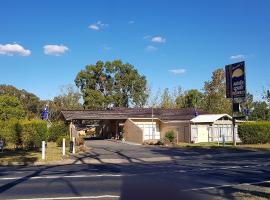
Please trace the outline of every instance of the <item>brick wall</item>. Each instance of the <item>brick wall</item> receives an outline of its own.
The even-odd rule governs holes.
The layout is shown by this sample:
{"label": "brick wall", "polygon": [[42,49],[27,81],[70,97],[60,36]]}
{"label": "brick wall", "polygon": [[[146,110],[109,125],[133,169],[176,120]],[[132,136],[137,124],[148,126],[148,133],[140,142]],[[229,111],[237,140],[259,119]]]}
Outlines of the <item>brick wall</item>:
{"label": "brick wall", "polygon": [[141,143],[139,144],[143,143],[143,133],[142,129],[141,129],[129,119],[127,119],[124,125],[124,139],[127,141],[137,143]]}
{"label": "brick wall", "polygon": [[[161,139],[165,138],[166,132],[170,131],[174,131],[175,137],[175,142],[190,142],[190,129],[189,122],[179,122],[175,123],[161,123],[160,128]],[[177,138],[177,134],[178,136],[178,141]]]}

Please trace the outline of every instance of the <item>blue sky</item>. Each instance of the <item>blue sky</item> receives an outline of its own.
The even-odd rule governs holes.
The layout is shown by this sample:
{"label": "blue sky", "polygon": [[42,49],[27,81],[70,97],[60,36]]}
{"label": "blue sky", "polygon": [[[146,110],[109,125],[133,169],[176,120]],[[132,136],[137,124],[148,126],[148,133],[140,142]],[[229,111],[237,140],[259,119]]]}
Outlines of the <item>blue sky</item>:
{"label": "blue sky", "polygon": [[1,0],[0,5],[0,83],[13,85],[27,90],[34,93],[43,99],[51,99],[60,92],[60,85],[73,84],[77,73],[88,64],[93,64],[98,60],[111,60],[118,59],[133,64],[140,72],[146,76],[149,84],[155,92],[159,88],[173,88],[181,85],[184,89],[196,88],[201,90],[205,81],[210,79],[212,71],[219,67],[242,60],[246,60],[247,80],[247,89],[259,99],[264,87],[270,87],[270,1],[266,0],[217,0],[155,1],[115,1],[111,0],[103,1],[86,1],[75,0],[65,1]]}

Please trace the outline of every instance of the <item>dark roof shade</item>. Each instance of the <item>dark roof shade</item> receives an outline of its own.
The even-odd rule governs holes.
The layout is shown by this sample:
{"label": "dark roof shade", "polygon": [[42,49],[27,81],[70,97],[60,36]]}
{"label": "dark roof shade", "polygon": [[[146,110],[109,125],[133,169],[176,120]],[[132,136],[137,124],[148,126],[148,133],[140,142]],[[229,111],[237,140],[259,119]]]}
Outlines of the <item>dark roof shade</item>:
{"label": "dark roof shade", "polygon": [[[117,119],[140,118],[152,118],[152,108],[114,108],[110,110],[65,110],[61,111],[61,112],[63,116],[66,121],[77,120],[92,120],[113,119]],[[195,110],[193,109],[170,109],[154,108],[153,111],[153,118],[158,118],[161,120],[189,120],[195,117]],[[206,114],[206,112],[196,110],[200,114]]]}

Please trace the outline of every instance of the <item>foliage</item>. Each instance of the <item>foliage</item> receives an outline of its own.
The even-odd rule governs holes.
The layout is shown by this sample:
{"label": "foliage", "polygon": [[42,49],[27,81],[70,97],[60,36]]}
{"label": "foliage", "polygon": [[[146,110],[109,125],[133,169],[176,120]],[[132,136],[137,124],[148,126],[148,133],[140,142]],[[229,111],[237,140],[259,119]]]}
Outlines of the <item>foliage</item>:
{"label": "foliage", "polygon": [[23,108],[23,107],[20,102],[16,97],[7,95],[0,95],[0,120],[6,121],[10,119],[21,119],[25,117],[25,112]]}
{"label": "foliage", "polygon": [[244,144],[251,144],[266,143],[270,143],[270,123],[269,121],[267,122],[250,122],[244,123],[239,125],[238,130],[238,134],[241,140]]}
{"label": "foliage", "polygon": [[56,143],[58,147],[62,147],[63,143],[63,138],[65,138],[65,146],[68,147],[69,147],[70,143],[70,138],[68,137],[61,136],[56,139]]}
{"label": "foliage", "polygon": [[63,137],[69,136],[68,135],[68,126],[63,122],[61,121],[57,121],[59,122],[53,122],[51,127],[50,127],[48,131],[48,135],[47,140],[50,141],[55,141],[53,142],[57,141],[58,138]]}
{"label": "foliage", "polygon": [[85,69],[79,72],[75,80],[76,85],[80,90],[83,95],[84,103],[84,107],[90,109],[103,108],[107,108],[111,106],[118,107],[129,107],[132,105],[139,107],[141,107],[145,105],[147,98],[147,93],[146,80],[145,76],[141,76],[136,69],[132,65],[128,63],[124,64],[120,60],[116,60],[111,62],[105,62],[99,61],[94,65],[87,65]]}
{"label": "foliage", "polygon": [[205,110],[211,113],[224,113],[231,114],[231,103],[229,99],[226,99],[226,92],[225,77],[225,73],[223,69],[222,68],[214,71],[212,75],[212,80],[210,81],[206,81],[204,85],[204,96],[205,94],[204,101],[204,106]]}
{"label": "foliage", "polygon": [[66,85],[61,88],[61,94],[55,97],[54,97],[53,101],[50,101],[49,104],[50,112],[50,116],[49,116],[52,121],[55,121],[60,119],[60,114],[61,110],[65,110],[80,109],[82,108],[82,104],[80,103],[81,95],[72,85]]}
{"label": "foliage", "polygon": [[165,139],[169,141],[171,143],[174,141],[175,137],[174,131],[173,130],[169,130],[171,131],[166,132],[165,137]]}
{"label": "foliage", "polygon": [[263,121],[266,120],[270,120],[270,109],[268,107],[267,103],[263,101],[259,101],[254,103],[254,107],[250,117],[249,119],[252,120],[260,120],[258,121],[263,120]]}
{"label": "foliage", "polygon": [[160,107],[162,108],[169,109],[167,108],[172,108],[174,107],[174,103],[171,95],[170,94],[169,89],[167,88],[165,88],[163,93],[161,97],[161,102]]}
{"label": "foliage", "polygon": [[21,122],[22,128],[22,133],[21,138],[23,147],[27,149],[39,148],[40,147],[43,140],[46,140],[47,130],[47,124],[45,121],[39,120],[32,120],[30,121],[26,120]]}
{"label": "foliage", "polygon": [[10,119],[12,120],[4,121],[0,124],[0,138],[2,138],[6,144],[7,145],[12,146],[12,145],[16,148],[21,145],[21,134],[22,128],[18,120],[16,119]]}
{"label": "foliage", "polygon": [[179,108],[202,108],[203,106],[204,97],[203,93],[198,90],[194,89],[190,89],[192,90],[188,90],[181,94],[177,96],[175,102],[176,100],[176,107]]}
{"label": "foliage", "polygon": [[22,106],[25,112],[27,117],[30,118],[38,117],[40,115],[40,111],[41,107],[39,98],[35,95],[26,91],[27,90],[20,90],[13,86],[9,85],[0,85],[0,96],[5,95],[7,95],[12,96],[17,98]]}

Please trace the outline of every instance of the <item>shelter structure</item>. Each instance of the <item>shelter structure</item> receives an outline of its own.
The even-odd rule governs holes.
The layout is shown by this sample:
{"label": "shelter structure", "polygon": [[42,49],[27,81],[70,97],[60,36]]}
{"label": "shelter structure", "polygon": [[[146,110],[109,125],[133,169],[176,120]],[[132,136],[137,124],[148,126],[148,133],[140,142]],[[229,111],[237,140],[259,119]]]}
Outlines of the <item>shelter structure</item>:
{"label": "shelter structure", "polygon": [[[221,126],[224,133],[227,129],[227,133],[232,123],[230,115],[209,115],[205,112],[192,109],[173,109],[151,108],[114,108],[107,110],[63,110],[62,113],[64,120],[68,122],[70,127],[70,135],[76,137],[80,134],[88,135],[96,137],[120,139],[135,143],[154,142],[164,138],[168,131],[173,131],[175,136],[175,142],[199,142],[216,141],[216,132]],[[231,139],[228,134],[227,140]]]}

